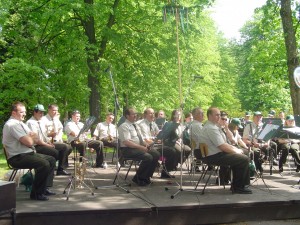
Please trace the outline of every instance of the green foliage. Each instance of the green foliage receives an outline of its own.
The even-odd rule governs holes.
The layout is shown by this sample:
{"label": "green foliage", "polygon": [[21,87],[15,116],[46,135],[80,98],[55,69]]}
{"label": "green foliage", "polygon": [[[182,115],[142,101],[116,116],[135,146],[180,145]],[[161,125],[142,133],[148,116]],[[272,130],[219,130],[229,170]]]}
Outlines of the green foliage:
{"label": "green foliage", "polygon": [[276,4],[271,4],[256,11],[256,15],[253,20],[247,23],[242,30],[243,37],[243,41],[239,46],[236,52],[239,65],[240,76],[239,77],[239,87],[240,97],[242,104],[242,108],[246,110],[254,110],[267,111],[270,109],[285,110],[289,110],[291,106],[289,87],[288,74],[287,76],[285,49],[281,25],[278,8]]}

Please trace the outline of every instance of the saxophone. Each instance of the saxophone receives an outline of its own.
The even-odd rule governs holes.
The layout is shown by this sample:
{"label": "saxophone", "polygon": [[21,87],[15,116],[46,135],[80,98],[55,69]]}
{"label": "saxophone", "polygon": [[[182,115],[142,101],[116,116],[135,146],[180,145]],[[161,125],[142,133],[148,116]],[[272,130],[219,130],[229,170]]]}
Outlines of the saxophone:
{"label": "saxophone", "polygon": [[[87,165],[86,167],[87,159],[81,156],[77,158],[76,157],[75,166],[75,171],[76,183],[76,187],[80,189],[84,188],[83,184],[84,182],[84,178],[86,173]],[[81,162],[80,160],[81,158]]]}

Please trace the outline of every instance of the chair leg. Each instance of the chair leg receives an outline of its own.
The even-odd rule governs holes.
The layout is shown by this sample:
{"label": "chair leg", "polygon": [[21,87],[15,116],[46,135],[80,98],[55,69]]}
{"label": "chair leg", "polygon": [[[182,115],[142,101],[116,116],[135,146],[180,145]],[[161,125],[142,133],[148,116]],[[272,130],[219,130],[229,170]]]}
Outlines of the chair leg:
{"label": "chair leg", "polygon": [[14,180],[16,175],[18,171],[18,169],[13,169],[13,170],[9,178],[9,181],[13,181]]}

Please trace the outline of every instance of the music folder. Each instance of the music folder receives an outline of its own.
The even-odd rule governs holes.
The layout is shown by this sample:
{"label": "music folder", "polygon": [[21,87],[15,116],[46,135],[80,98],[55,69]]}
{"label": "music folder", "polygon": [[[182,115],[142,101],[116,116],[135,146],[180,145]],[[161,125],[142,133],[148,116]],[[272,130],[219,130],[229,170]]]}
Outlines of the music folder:
{"label": "music folder", "polygon": [[265,118],[268,120],[263,121],[264,123],[261,131],[258,136],[258,140],[262,140],[266,142],[267,141],[277,136],[278,132],[282,126],[282,122],[281,119],[275,118]]}

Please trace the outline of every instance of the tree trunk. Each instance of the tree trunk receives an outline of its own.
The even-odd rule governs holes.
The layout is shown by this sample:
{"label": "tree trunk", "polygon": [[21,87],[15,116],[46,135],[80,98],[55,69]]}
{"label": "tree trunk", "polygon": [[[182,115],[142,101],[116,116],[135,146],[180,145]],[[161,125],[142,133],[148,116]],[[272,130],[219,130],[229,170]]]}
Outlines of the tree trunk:
{"label": "tree trunk", "polygon": [[[96,37],[94,17],[90,15],[86,21],[82,21],[86,36],[88,37],[89,46],[95,46],[93,47],[87,47],[87,64],[89,69],[88,78],[88,86],[91,91],[89,98],[89,107],[90,115],[94,115],[99,120],[101,107],[100,106],[100,99],[101,95],[99,87],[100,86],[99,73],[100,69],[99,60],[104,54],[108,40],[104,35],[101,39],[98,54],[95,50],[97,45],[98,45]],[[115,21],[115,16],[111,13],[109,16],[108,21],[106,26],[110,29],[113,25]],[[119,0],[115,0],[113,6],[113,11],[116,9],[119,3]],[[94,0],[84,0],[85,3],[92,5],[94,4]]]}
{"label": "tree trunk", "polygon": [[287,63],[288,69],[288,74],[290,86],[290,92],[292,103],[293,111],[294,115],[300,115],[300,90],[296,85],[293,78],[293,74],[295,69],[299,64],[299,60],[297,56],[297,47],[295,33],[293,25],[292,15],[291,8],[291,1],[289,0],[281,0],[281,6],[280,13],[282,21],[283,30],[285,42],[286,50]]}

